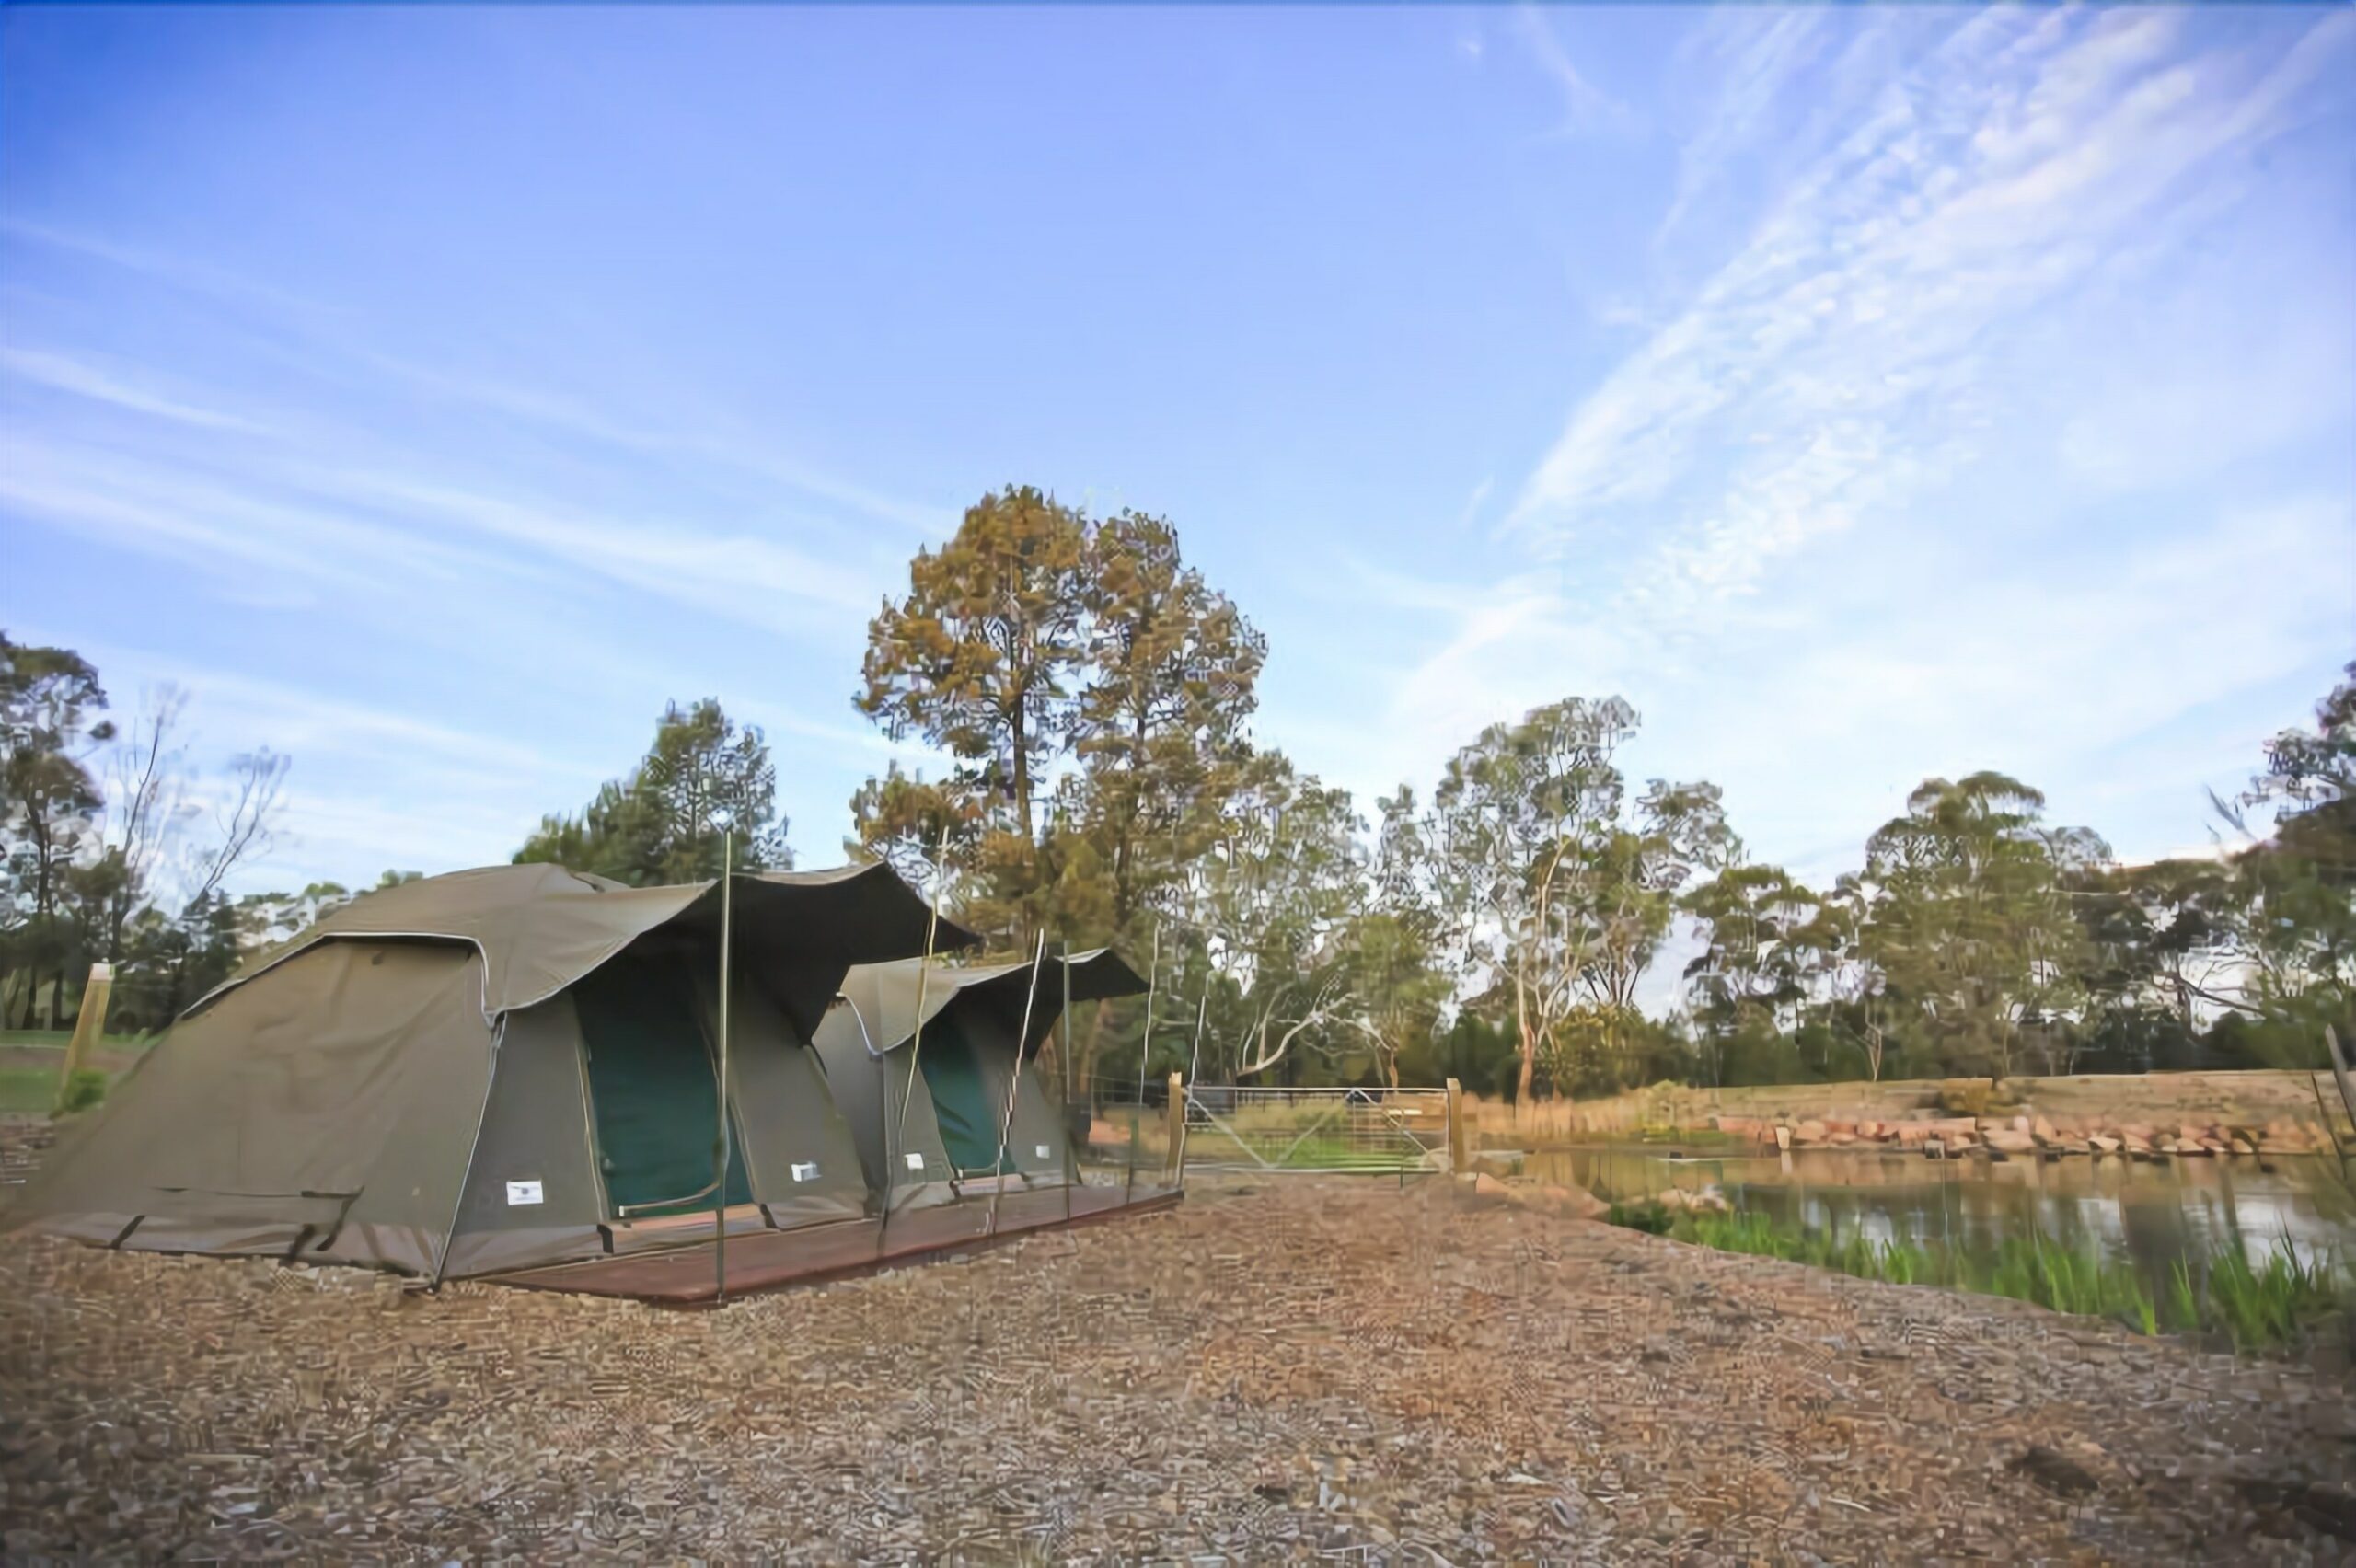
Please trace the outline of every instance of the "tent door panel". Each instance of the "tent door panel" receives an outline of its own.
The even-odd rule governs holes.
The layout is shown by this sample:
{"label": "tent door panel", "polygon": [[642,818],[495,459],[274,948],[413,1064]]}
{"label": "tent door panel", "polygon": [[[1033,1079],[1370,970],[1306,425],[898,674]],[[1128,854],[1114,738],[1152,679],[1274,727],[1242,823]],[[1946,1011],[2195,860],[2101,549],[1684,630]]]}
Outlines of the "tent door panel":
{"label": "tent door panel", "polygon": [[974,1045],[946,1010],[928,1024],[917,1057],[933,1101],[939,1128],[949,1157],[959,1171],[968,1174],[1011,1173],[1016,1169],[1011,1158],[999,1162],[999,1127],[1005,1106],[989,1092],[990,1076],[984,1071]]}
{"label": "tent door panel", "polygon": [[[713,1131],[718,1111],[717,1078],[710,1045],[699,1022],[690,979],[676,959],[624,953],[586,977],[576,986],[576,1001],[610,1218],[684,1212],[712,1207],[715,1194],[689,1197],[711,1183]],[[733,1138],[724,1200],[731,1205],[752,1202],[739,1136]]]}

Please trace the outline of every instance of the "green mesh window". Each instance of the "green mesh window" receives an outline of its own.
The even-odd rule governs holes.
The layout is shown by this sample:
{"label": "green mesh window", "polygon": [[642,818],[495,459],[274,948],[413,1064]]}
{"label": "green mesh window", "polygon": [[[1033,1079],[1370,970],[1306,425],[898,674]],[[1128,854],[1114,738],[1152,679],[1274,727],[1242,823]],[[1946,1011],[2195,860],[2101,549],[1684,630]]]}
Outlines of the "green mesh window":
{"label": "green mesh window", "polygon": [[[584,1044],[605,1184],[614,1209],[660,1204],[644,1214],[676,1213],[711,1207],[713,1197],[686,1198],[710,1183],[717,1105],[716,1075],[709,1044],[698,1020],[690,981],[679,959],[666,956],[648,958],[624,953],[579,982],[574,994]],[[725,1200],[732,1205],[751,1202],[739,1139],[733,1139]]]}
{"label": "green mesh window", "polygon": [[[1002,1105],[995,1101],[973,1044],[951,1009],[926,1023],[918,1057],[934,1103],[942,1142],[952,1161],[962,1172],[988,1173],[998,1155]],[[1016,1170],[1011,1155],[998,1168],[1007,1174]]]}

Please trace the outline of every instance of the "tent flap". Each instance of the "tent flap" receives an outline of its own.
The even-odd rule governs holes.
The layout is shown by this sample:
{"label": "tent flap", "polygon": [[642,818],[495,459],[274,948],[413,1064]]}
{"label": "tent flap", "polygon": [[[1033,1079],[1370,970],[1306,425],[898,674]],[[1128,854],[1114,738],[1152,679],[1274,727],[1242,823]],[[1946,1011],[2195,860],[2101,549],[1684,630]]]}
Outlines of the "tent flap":
{"label": "tent flap", "polygon": [[[483,960],[480,1009],[488,1020],[544,1000],[598,968],[641,935],[674,922],[717,930],[717,882],[635,888],[548,863],[485,868],[420,880],[371,893],[334,913],[199,1001],[192,1013],[321,942],[361,938],[436,939],[472,944]],[[734,879],[734,916],[744,940],[791,951],[814,970],[839,970],[881,955],[922,951],[932,917],[929,905],[884,862],[819,871],[745,873]],[[941,920],[933,941],[945,950],[969,945],[978,939],[953,922]],[[823,1011],[829,986],[803,1020],[813,1029]]]}
{"label": "tent flap", "polygon": [[[11,1224],[90,1214],[142,1217],[124,1246],[161,1250],[283,1251],[304,1235],[331,1242],[329,1258],[368,1250],[371,1227],[411,1229],[437,1239],[447,1233],[490,1078],[493,1036],[479,1016],[480,959],[462,946],[357,941],[326,944],[290,959],[269,986],[243,989],[174,1029],[67,1148],[47,1159],[9,1212]],[[393,1249],[406,1261],[416,1250],[406,1240]]]}

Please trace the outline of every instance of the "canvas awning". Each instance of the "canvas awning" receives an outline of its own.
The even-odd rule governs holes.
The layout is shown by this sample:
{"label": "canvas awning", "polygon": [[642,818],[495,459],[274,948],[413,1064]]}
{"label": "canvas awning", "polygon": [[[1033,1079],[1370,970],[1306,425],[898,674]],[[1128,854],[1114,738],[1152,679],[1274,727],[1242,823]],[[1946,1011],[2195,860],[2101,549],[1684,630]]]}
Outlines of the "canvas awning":
{"label": "canvas awning", "polygon": [[[324,918],[292,942],[197,1001],[190,1014],[319,942],[358,938],[435,940],[469,943],[482,958],[482,1014],[487,1023],[544,1000],[585,976],[641,936],[674,922],[689,931],[718,928],[719,881],[638,888],[548,863],[482,868],[400,884],[368,894]],[[923,948],[933,917],[929,905],[887,865],[880,862],[822,870],[740,873],[734,879],[735,940],[755,951],[784,950],[814,973],[845,969],[868,953]],[[976,936],[943,917],[930,937],[935,949],[960,949],[977,942]],[[821,1021],[830,986],[793,1009],[804,1037]]]}
{"label": "canvas awning", "polygon": [[[870,1055],[880,1055],[907,1043],[917,1032],[920,988],[923,1020],[929,1022],[958,997],[980,995],[1018,1020],[1022,1015],[1032,962],[1024,959],[969,967],[933,963],[928,974],[922,959],[859,965],[846,975],[840,991],[863,1030]],[[1075,1002],[1143,994],[1148,984],[1109,947],[1048,961],[1038,966],[1039,993],[1031,1005],[1033,1030],[1025,1050],[1034,1054],[1052,1027],[1065,997],[1063,970],[1069,970],[1069,998]]]}

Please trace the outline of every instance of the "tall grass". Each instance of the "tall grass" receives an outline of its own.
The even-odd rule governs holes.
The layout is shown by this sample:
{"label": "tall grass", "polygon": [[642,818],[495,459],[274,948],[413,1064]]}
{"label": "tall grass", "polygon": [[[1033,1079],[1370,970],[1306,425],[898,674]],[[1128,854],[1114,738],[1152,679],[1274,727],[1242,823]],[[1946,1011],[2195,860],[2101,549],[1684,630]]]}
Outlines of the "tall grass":
{"label": "tall grass", "polygon": [[2299,1343],[2318,1320],[2356,1304],[2356,1277],[2337,1256],[2304,1260],[2285,1241],[2278,1241],[2257,1266],[2238,1246],[2227,1245],[2203,1260],[2177,1260],[2162,1287],[2154,1292],[2132,1267],[2037,1233],[2006,1238],[1992,1248],[1962,1249],[1902,1239],[1877,1242],[1862,1235],[1838,1236],[1784,1222],[1760,1212],[1671,1215],[1656,1205],[1619,1204],[1606,1216],[1611,1222],[1724,1251],[1773,1257],[1890,1283],[1933,1285],[2023,1300],[2062,1312],[2114,1318],[2147,1335],[2179,1332],[2215,1334],[2244,1353],[2270,1350]]}
{"label": "tall grass", "polygon": [[2214,1321],[2229,1334],[2237,1347],[2264,1347],[2295,1340],[2308,1317],[2343,1293],[2346,1286],[2333,1263],[2303,1261],[2286,1245],[2277,1242],[2261,1267],[2255,1269],[2238,1249],[2223,1254],[2212,1263],[2206,1276],[2207,1298]]}

